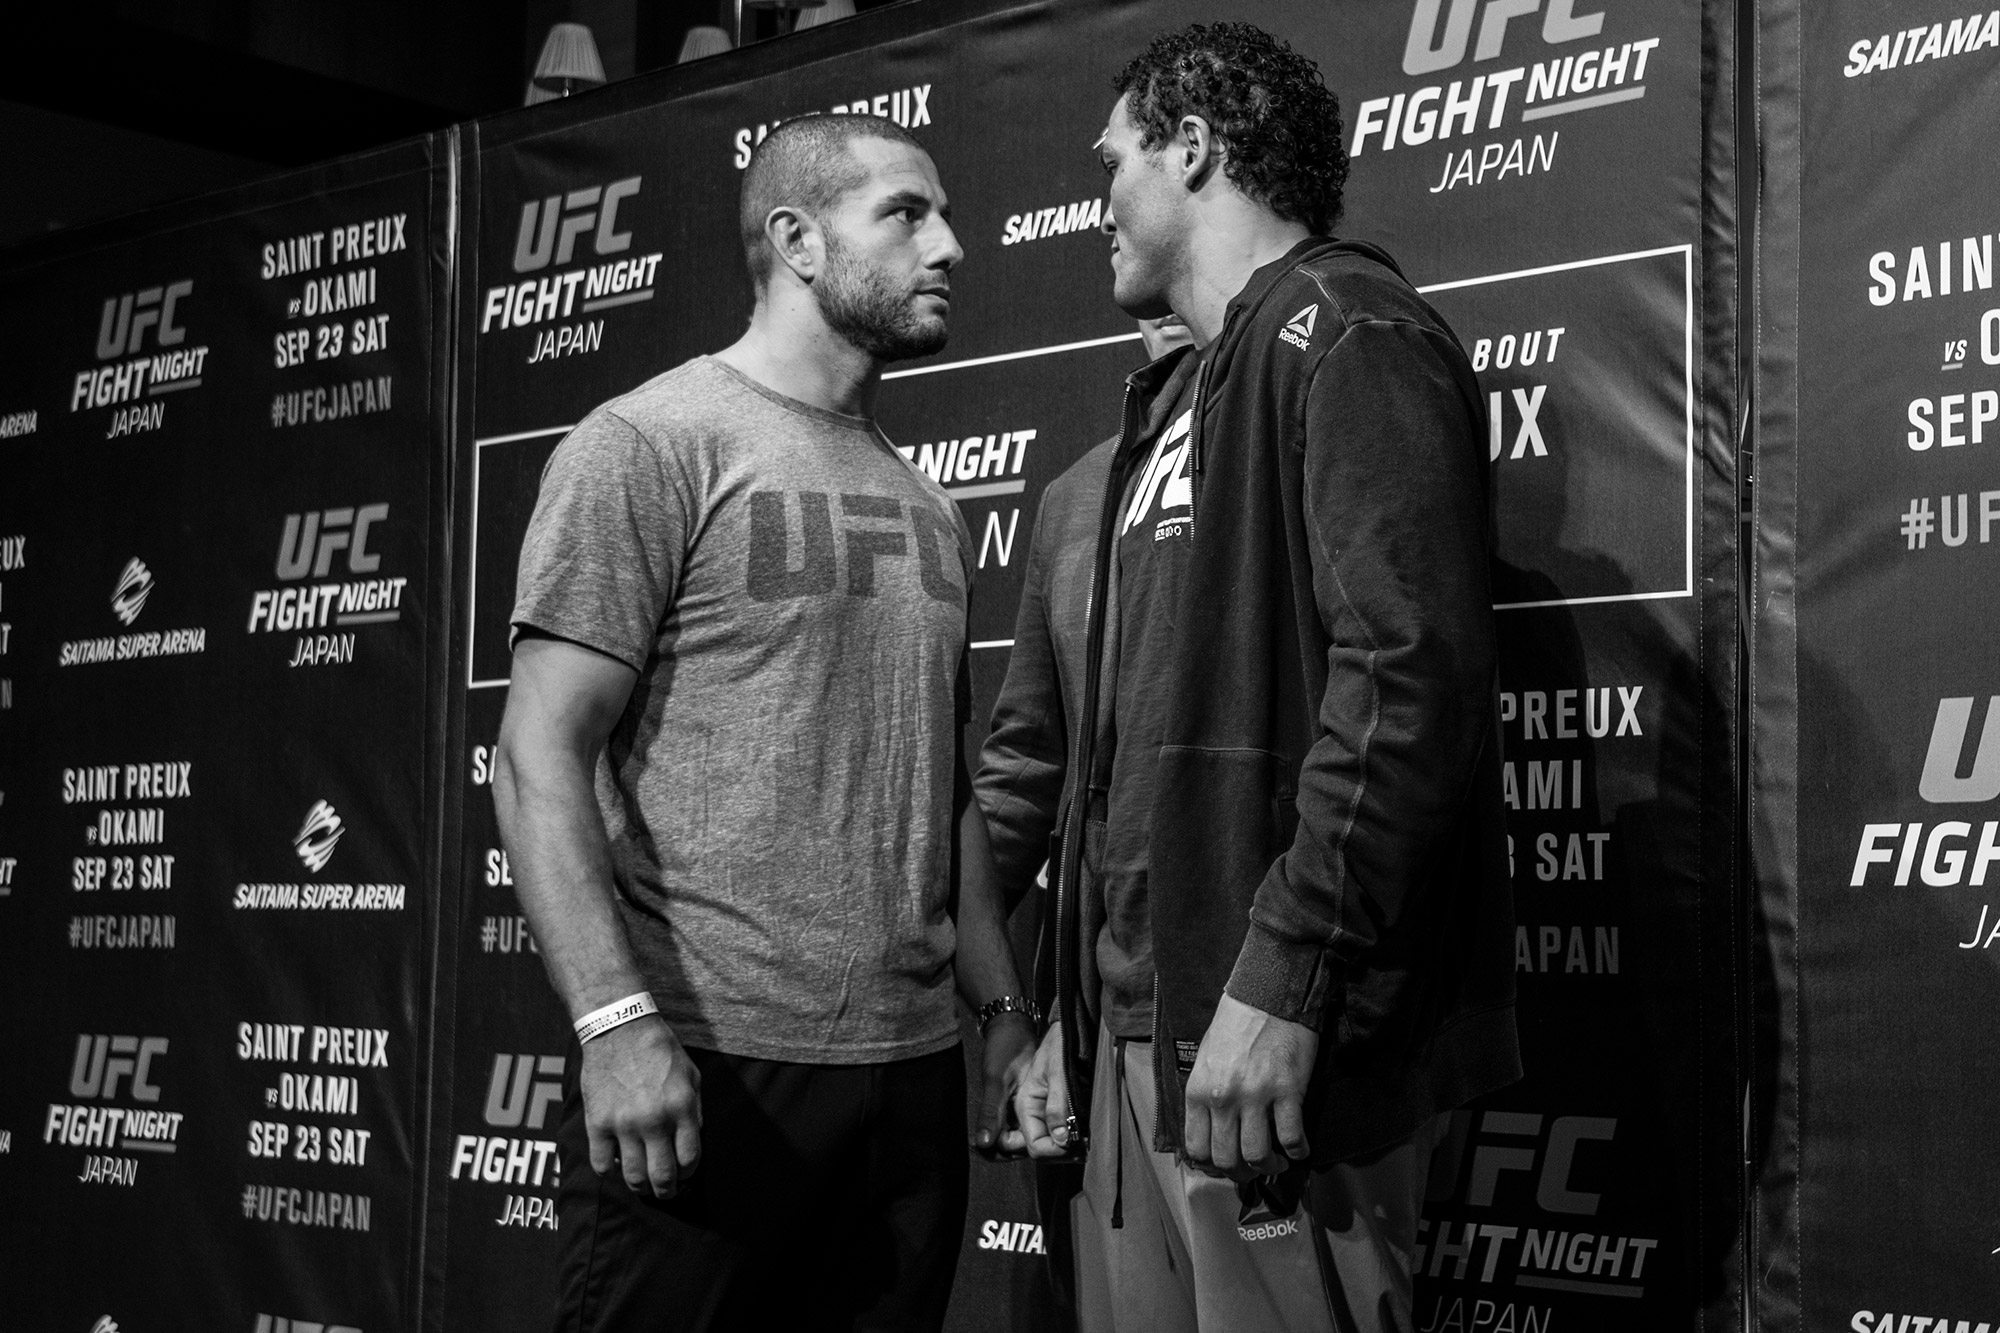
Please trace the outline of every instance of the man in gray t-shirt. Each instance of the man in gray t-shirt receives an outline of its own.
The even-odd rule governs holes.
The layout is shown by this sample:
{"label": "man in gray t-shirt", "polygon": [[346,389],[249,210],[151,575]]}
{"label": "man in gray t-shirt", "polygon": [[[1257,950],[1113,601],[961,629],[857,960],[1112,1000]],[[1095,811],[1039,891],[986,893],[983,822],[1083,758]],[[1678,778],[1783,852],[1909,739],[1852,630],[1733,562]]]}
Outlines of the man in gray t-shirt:
{"label": "man in gray t-shirt", "polygon": [[869,418],[882,364],[942,347],[949,272],[961,256],[931,159],[893,122],[844,115],[789,122],[760,145],[743,181],[744,236],[759,299],[749,332],[725,352],[688,362],[595,409],[556,449],[523,547],[514,619],[514,667],[494,789],[520,899],[581,1039],[564,1108],[560,1328],[938,1327],[950,1290],[965,1206],[964,1080],[953,988],[987,1018],[985,1116],[975,1143],[987,1148],[1034,1040],[994,889],[985,826],[963,775],[966,612],[973,563],[968,532],[944,490],[896,452]]}
{"label": "man in gray t-shirt", "polygon": [[596,771],[621,919],[649,991],[683,1043],[774,1060],[844,1065],[928,1055],[957,1044],[947,897],[970,537],[943,488],[897,454],[871,422],[813,407],[768,389],[717,358],[689,362],[590,413],[553,455],[523,550],[513,624],[595,649],[639,672],[638,685]]}

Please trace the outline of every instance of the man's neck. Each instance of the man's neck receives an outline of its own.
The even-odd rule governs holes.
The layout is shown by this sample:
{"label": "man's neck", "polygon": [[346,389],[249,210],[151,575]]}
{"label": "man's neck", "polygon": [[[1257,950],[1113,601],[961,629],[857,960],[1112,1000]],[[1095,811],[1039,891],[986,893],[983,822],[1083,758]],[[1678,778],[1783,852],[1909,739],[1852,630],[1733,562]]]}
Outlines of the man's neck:
{"label": "man's neck", "polygon": [[738,341],[715,357],[764,387],[806,404],[843,415],[872,418],[882,364],[841,337],[826,324],[809,293],[767,293],[755,309],[748,329]]}
{"label": "man's neck", "polygon": [[1230,301],[1240,293],[1257,270],[1279,258],[1312,233],[1302,224],[1284,219],[1229,190],[1213,200],[1193,200],[1193,225],[1188,243],[1186,273],[1170,294],[1171,307],[1186,323],[1198,348],[1206,348],[1221,333]]}

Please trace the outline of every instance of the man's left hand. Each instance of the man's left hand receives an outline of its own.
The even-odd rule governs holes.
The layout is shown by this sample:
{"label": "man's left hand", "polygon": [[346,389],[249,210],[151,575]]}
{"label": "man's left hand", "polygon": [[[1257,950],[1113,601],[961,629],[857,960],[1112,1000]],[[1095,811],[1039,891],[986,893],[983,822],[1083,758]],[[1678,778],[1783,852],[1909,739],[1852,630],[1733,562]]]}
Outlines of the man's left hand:
{"label": "man's left hand", "polygon": [[979,1097],[980,1114],[973,1138],[973,1147],[985,1156],[1014,1157],[1026,1154],[1026,1140],[1019,1126],[1007,1124],[1015,1093],[1034,1057],[1038,1043],[1033,1024],[1019,1013],[1001,1013],[992,1019],[983,1038],[983,1086]]}
{"label": "man's left hand", "polygon": [[1280,1173],[1309,1154],[1304,1123],[1304,1098],[1317,1055],[1318,1033],[1309,1027],[1279,1018],[1224,994],[1201,1044],[1185,1093],[1184,1141],[1189,1159],[1199,1169],[1241,1181]]}

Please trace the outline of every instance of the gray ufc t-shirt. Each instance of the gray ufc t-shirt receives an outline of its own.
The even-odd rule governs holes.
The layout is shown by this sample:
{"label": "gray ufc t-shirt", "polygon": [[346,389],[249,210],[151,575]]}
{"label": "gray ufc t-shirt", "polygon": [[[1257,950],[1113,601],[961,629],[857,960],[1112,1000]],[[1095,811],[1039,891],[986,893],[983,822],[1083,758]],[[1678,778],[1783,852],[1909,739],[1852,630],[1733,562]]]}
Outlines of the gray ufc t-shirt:
{"label": "gray ufc t-shirt", "polygon": [[866,421],[816,409],[767,389],[713,358],[697,358],[594,410],[552,455],[523,548],[513,622],[597,649],[640,672],[596,776],[625,927],[655,1000],[684,1043],[756,1058],[835,1064],[879,1062],[935,1053],[957,1040],[952,980],[954,929],[947,912],[956,731],[965,712],[964,659],[971,540],[952,500]]}

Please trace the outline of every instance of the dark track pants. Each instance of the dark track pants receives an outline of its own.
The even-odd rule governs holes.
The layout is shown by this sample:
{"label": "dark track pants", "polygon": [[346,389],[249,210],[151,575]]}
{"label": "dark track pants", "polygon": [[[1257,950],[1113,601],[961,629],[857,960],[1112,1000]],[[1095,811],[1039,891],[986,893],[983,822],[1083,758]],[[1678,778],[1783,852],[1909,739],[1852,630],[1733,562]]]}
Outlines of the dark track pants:
{"label": "dark track pants", "polygon": [[573,1046],[559,1138],[563,1180],[558,1203],[560,1250],[558,1333],[609,1333],[778,1328],[789,1330],[927,1330],[942,1326],[961,1244],[967,1197],[968,1161],[963,1053],[956,1047],[933,1055],[878,1065],[830,1066],[767,1061],[689,1049],[702,1076],[703,1154],[699,1169],[672,1201],[634,1195],[616,1169],[601,1178],[591,1169]]}

